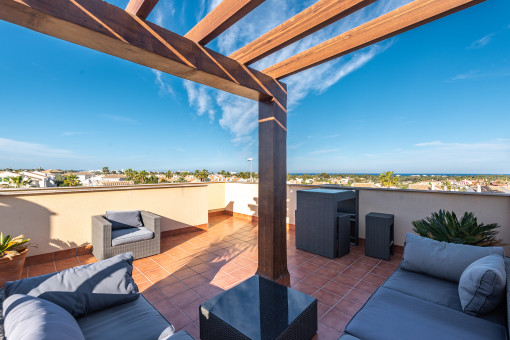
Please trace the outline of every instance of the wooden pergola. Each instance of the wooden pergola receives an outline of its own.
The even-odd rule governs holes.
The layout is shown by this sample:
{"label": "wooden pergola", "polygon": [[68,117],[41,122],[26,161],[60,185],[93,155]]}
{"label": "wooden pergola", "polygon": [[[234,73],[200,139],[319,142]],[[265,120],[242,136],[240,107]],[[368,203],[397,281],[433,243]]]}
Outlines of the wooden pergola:
{"label": "wooden pergola", "polygon": [[286,244],[286,179],[287,89],[281,79],[352,52],[484,1],[480,0],[415,0],[403,6],[267,68],[261,71],[253,69],[249,65],[373,3],[378,0],[321,0],[227,57],[204,46],[261,4],[265,0],[224,0],[185,35],[181,36],[146,20],[159,0],[131,0],[125,10],[100,0],[0,0],[0,19],[52,36],[152,68],[176,76],[203,84],[259,102],[259,203],[258,274],[273,280],[288,283]]}

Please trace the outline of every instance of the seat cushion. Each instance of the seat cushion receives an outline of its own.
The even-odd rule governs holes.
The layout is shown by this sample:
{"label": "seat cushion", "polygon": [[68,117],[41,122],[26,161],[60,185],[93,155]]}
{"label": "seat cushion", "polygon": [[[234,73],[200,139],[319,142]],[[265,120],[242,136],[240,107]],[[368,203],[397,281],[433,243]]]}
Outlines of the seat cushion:
{"label": "seat cushion", "polygon": [[3,307],[5,335],[7,339],[32,340],[86,340],[76,321],[70,313],[52,302],[23,294],[14,294],[3,301]]}
{"label": "seat cushion", "polygon": [[506,280],[505,264],[503,258],[498,255],[491,255],[478,260],[469,265],[464,272],[461,277],[458,288],[459,295],[462,307],[465,312],[472,315],[477,315],[490,312],[496,308],[501,302],[505,294]]}
{"label": "seat cushion", "polygon": [[112,246],[116,246],[140,241],[147,240],[154,238],[154,233],[150,230],[144,227],[139,227],[135,228],[128,228],[124,229],[112,230]]}
{"label": "seat cushion", "polygon": [[[442,306],[447,307],[459,312],[463,311],[458,291],[459,285],[454,282],[440,279],[423,274],[405,270],[399,267],[388,279],[382,286],[387,288],[437,304]],[[504,307],[502,302],[501,306],[490,313],[481,315],[479,317],[502,325],[506,325]]]}
{"label": "seat cushion", "polygon": [[77,321],[86,339],[103,340],[160,340],[167,339],[175,332],[173,327],[142,295],[140,298],[132,302],[112,307],[77,319]]}
{"label": "seat cushion", "polygon": [[60,306],[76,317],[84,315],[115,305],[132,301],[139,297],[138,288],[132,278],[132,268],[133,257],[132,253],[124,253],[99,262],[76,267],[38,277],[24,279],[12,282],[8,282],[5,286],[5,297],[15,294],[24,294],[48,300]]}
{"label": "seat cushion", "polygon": [[353,318],[346,327],[346,332],[363,340],[408,339],[418,340],[443,339],[447,340],[457,339],[461,340],[472,339],[488,340],[493,339],[506,339],[506,328],[501,325],[479,318],[433,303],[383,287],[380,287],[372,296],[365,305]]}
{"label": "seat cushion", "polygon": [[112,230],[114,230],[135,227],[142,227],[143,225],[142,220],[140,215],[140,211],[136,210],[130,211],[107,211],[105,216],[108,221],[112,224]]}
{"label": "seat cushion", "polygon": [[461,276],[465,269],[473,262],[486,256],[494,254],[504,256],[504,250],[500,247],[482,247],[442,242],[419,236],[407,233],[406,238],[403,259],[401,264],[402,268],[407,270],[421,273],[456,282],[459,282]]}

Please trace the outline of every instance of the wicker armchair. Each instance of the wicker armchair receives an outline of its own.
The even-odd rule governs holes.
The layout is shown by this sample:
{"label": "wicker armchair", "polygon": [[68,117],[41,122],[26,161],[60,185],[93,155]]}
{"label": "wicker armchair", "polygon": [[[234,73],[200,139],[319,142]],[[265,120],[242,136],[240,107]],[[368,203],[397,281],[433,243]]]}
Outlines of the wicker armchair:
{"label": "wicker armchair", "polygon": [[112,243],[112,225],[104,216],[98,215],[92,217],[92,244],[93,248],[92,253],[99,261],[126,252],[132,252],[135,259],[146,257],[158,254],[160,253],[160,216],[146,211],[140,211],[141,217],[144,227],[150,230],[154,233],[154,237],[151,239],[113,246]]}

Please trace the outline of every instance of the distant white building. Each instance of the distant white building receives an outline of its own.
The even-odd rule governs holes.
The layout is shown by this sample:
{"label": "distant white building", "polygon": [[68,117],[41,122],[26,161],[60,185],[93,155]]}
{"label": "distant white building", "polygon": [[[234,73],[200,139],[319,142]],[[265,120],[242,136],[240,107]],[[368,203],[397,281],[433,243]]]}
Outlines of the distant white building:
{"label": "distant white building", "polygon": [[31,181],[31,187],[42,188],[51,187],[55,187],[56,185],[53,174],[51,175],[41,172],[30,172],[24,171],[26,172],[22,172],[23,179],[30,179]]}
{"label": "distant white building", "polygon": [[20,176],[20,174],[8,171],[2,171],[4,172],[0,172],[0,187],[4,187],[9,185],[10,181],[10,178]]}

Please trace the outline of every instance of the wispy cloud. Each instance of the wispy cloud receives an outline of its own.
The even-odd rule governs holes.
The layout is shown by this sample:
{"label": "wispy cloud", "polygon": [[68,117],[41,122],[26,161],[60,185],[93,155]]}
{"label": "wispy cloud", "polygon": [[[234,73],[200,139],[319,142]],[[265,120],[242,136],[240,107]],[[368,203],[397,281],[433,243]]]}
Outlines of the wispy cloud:
{"label": "wispy cloud", "polygon": [[414,144],[414,146],[419,147],[436,146],[438,146],[444,144],[440,141],[433,141],[431,142],[426,142]]}
{"label": "wispy cloud", "polygon": [[201,116],[206,112],[211,120],[214,120],[214,113],[215,115],[214,107],[214,103],[211,97],[207,92],[207,90],[205,86],[184,79],[183,83],[188,95],[189,105],[196,109],[197,115]]}
{"label": "wispy cloud", "polygon": [[115,122],[121,123],[130,124],[134,125],[139,123],[138,121],[132,118],[124,116],[119,115],[107,114],[102,114],[103,117]]}
{"label": "wispy cloud", "polygon": [[85,131],[66,131],[61,133],[61,136],[69,137],[70,136],[76,136],[81,135],[89,133]]}
{"label": "wispy cloud", "polygon": [[[248,143],[253,144],[254,138],[253,133],[257,127],[258,106],[256,102],[190,82],[184,80],[184,87],[187,93],[190,106],[196,110],[197,115],[201,116],[206,113],[212,121],[218,111],[219,125],[233,135],[233,143]],[[365,65],[371,60],[391,46],[391,42],[375,45],[340,59],[328,62],[312,69],[295,75],[284,80],[287,84],[289,93],[288,104],[289,111],[298,106],[303,99],[311,93],[321,94],[337,83],[342,79]],[[270,30],[315,2],[311,0],[298,2],[291,0],[268,0],[258,9],[251,12],[237,24],[231,27],[217,38],[214,43],[222,54],[228,55]],[[263,69],[280,61],[307,49],[335,36],[407,3],[412,0],[396,0],[384,2],[378,2],[351,15],[346,18],[315,33],[261,60],[252,66],[257,69]],[[201,0],[195,7],[198,21],[222,1],[219,0]],[[272,8],[278,8],[278,11],[267,11],[261,7]]]}
{"label": "wispy cloud", "polygon": [[11,140],[13,139],[0,138],[0,154],[13,154],[17,156],[37,156],[42,158],[46,157],[63,158],[82,158],[76,155],[70,150],[49,147],[49,146],[42,144],[21,141]]}
{"label": "wispy cloud", "polygon": [[481,38],[477,40],[473,41],[469,47],[469,49],[478,49],[483,47],[487,45],[491,42],[493,37],[494,37],[495,33],[490,33]]}
{"label": "wispy cloud", "polygon": [[309,155],[314,155],[330,153],[335,153],[340,151],[340,149],[338,148],[334,148],[330,149],[322,149],[310,152]]}
{"label": "wispy cloud", "polygon": [[155,76],[155,82],[158,86],[160,90],[160,95],[164,95],[169,94],[175,97],[175,93],[171,85],[166,81],[163,78],[164,75],[162,71],[152,69],[152,71]]}
{"label": "wispy cloud", "polygon": [[459,74],[450,79],[452,80],[450,81],[466,80],[473,79],[494,78],[499,78],[506,77],[510,76],[510,71],[503,70],[498,72],[481,72],[478,70],[471,70],[467,72]]}

